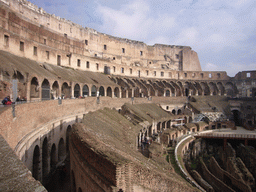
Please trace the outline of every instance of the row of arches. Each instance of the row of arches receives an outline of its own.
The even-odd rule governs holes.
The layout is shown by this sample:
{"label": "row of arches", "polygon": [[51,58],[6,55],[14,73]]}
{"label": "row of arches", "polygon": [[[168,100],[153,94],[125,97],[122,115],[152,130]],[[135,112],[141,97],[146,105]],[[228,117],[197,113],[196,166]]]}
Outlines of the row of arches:
{"label": "row of arches", "polygon": [[[137,97],[146,96],[146,97],[153,96],[163,96],[167,97],[176,96],[182,96],[203,95],[220,95],[235,96],[238,92],[236,86],[231,82],[216,82],[194,81],[178,81],[156,80],[152,80],[138,79],[125,77],[113,77],[109,76],[110,79],[116,83],[121,87],[123,92],[130,92],[134,95],[131,96]],[[127,95],[122,93],[122,97],[125,97]],[[131,92],[134,91],[134,93]]]}
{"label": "row of arches", "polygon": [[35,179],[37,180],[41,180],[44,185],[47,181],[47,178],[50,172],[54,171],[58,165],[64,161],[69,154],[69,135],[71,131],[71,126],[69,125],[66,130],[66,138],[60,137],[58,143],[52,142],[49,140],[51,139],[46,136],[48,135],[45,136],[41,145],[36,144],[33,150],[32,170],[32,174]]}
{"label": "row of arches", "polygon": [[63,82],[61,86],[60,85],[58,81],[55,81],[51,84],[49,80],[45,79],[42,81],[41,86],[39,80],[35,77],[34,76],[31,80],[30,89],[30,97],[31,99],[35,98],[39,98],[43,100],[52,99],[63,98],[76,98],[92,96],[92,97],[101,96],[115,97],[119,98],[120,96],[120,87],[102,86],[97,87],[96,85],[81,84],[77,83],[73,86],[72,87],[72,83]]}

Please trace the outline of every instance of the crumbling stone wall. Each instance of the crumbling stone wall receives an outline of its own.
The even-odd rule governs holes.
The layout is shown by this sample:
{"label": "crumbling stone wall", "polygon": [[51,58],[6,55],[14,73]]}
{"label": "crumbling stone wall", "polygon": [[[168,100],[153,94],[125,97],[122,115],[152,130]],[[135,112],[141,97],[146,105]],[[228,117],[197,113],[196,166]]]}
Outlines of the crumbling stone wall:
{"label": "crumbling stone wall", "polygon": [[235,192],[235,190],[234,190],[228,186],[216,177],[209,171],[202,158],[200,158],[200,167],[201,173],[203,177],[207,182],[211,183],[211,184],[215,191],[224,192],[222,191],[229,192]]}
{"label": "crumbling stone wall", "polygon": [[248,192],[252,191],[250,187],[243,182],[243,180],[239,180],[234,177],[229,173],[221,168],[218,164],[214,157],[211,157],[209,165],[209,170],[210,170],[212,174],[225,183],[226,183],[235,190],[237,191],[237,189],[243,191],[248,191]]}

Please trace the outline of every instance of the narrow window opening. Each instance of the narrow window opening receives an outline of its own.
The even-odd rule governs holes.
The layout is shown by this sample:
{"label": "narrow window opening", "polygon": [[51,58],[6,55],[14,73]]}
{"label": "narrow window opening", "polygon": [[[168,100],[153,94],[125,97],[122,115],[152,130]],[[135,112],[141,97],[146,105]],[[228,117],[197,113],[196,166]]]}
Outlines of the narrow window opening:
{"label": "narrow window opening", "polygon": [[86,63],[86,68],[90,68],[90,64],[88,60]]}
{"label": "narrow window opening", "polygon": [[122,53],[125,53],[125,48],[122,48]]}
{"label": "narrow window opening", "polygon": [[132,74],[132,69],[130,69],[130,74]]}
{"label": "narrow window opening", "polygon": [[107,50],[107,45],[104,45],[104,50]]}
{"label": "narrow window opening", "polygon": [[46,39],[44,39],[44,43],[46,46]]}
{"label": "narrow window opening", "polygon": [[64,32],[64,37],[67,38],[67,34],[65,33]]}
{"label": "narrow window opening", "polygon": [[164,72],[161,72],[161,76],[163,77],[164,76]]}
{"label": "narrow window opening", "polygon": [[146,75],[148,76],[149,75],[149,71],[147,69],[146,71]]}
{"label": "narrow window opening", "polygon": [[57,65],[60,66],[61,64],[61,56],[59,55],[57,55]]}
{"label": "narrow window opening", "polygon": [[116,72],[116,68],[117,67],[113,66],[113,72]]}
{"label": "narrow window opening", "polygon": [[209,78],[212,78],[212,74],[210,72],[209,74]]}
{"label": "narrow window opening", "polygon": [[154,76],[156,76],[156,71],[154,71]]}
{"label": "narrow window opening", "polygon": [[49,61],[49,51],[46,51],[46,57]]}
{"label": "narrow window opening", "polygon": [[9,36],[8,35],[4,35],[4,45],[8,47],[9,45]]}
{"label": "narrow window opening", "polygon": [[249,73],[246,73],[246,77],[249,78],[251,77],[251,73],[247,72]]}
{"label": "narrow window opening", "polygon": [[79,58],[77,61],[77,66],[80,67],[81,66],[81,62]]}
{"label": "narrow window opening", "polygon": [[20,41],[20,51],[24,51],[24,42]]}
{"label": "narrow window opening", "polygon": [[96,63],[96,69],[99,70],[99,65],[100,64]]}
{"label": "narrow window opening", "polygon": [[187,77],[187,73],[184,73],[184,77]]}
{"label": "narrow window opening", "polygon": [[34,56],[37,56],[37,47],[34,46]]}
{"label": "narrow window opening", "polygon": [[88,40],[85,40],[85,45],[88,45]]}
{"label": "narrow window opening", "polygon": [[121,73],[124,73],[124,68],[121,68]]}
{"label": "narrow window opening", "polygon": [[143,51],[140,51],[140,56],[143,56]]}
{"label": "narrow window opening", "polygon": [[60,31],[62,27],[60,23],[59,26]]}

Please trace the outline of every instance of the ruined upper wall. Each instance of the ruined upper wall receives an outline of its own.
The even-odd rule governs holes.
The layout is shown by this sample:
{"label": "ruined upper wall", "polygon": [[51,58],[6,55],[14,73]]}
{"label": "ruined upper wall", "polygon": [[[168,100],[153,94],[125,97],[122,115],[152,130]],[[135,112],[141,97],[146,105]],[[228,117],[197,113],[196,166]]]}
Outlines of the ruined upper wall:
{"label": "ruined upper wall", "polygon": [[[10,52],[19,56],[30,58],[38,62],[44,62],[56,65],[61,65],[79,69],[97,72],[104,72],[106,68],[112,74],[116,75],[155,78],[164,78],[177,79],[181,78],[177,71],[200,72],[201,68],[197,53],[187,46],[164,45],[158,44],[150,46],[142,42],[110,36],[89,28],[85,28],[68,20],[46,13],[43,9],[25,0],[0,0],[1,11],[0,18],[0,35],[4,38],[0,38],[0,49]],[[227,72],[212,72],[213,78],[218,76],[218,79],[227,79]],[[23,50],[21,52],[21,46],[23,46]],[[218,73],[222,75],[213,75]]]}

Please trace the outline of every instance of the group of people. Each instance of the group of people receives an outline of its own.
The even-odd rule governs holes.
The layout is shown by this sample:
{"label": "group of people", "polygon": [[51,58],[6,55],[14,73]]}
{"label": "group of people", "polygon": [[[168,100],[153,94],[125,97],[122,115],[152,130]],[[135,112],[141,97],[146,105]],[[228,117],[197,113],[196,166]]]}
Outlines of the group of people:
{"label": "group of people", "polygon": [[[3,106],[4,105],[8,105],[15,104],[15,102],[12,102],[10,98],[10,96],[5,97],[2,101]],[[20,96],[18,96],[16,100],[16,102],[26,101],[26,98],[22,98],[22,100]]]}

